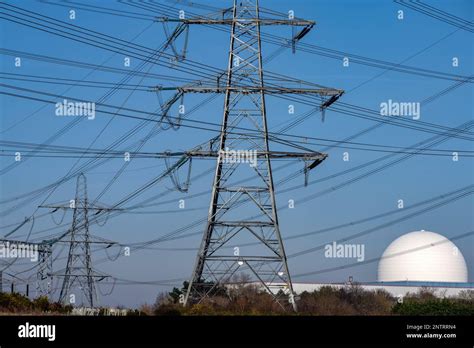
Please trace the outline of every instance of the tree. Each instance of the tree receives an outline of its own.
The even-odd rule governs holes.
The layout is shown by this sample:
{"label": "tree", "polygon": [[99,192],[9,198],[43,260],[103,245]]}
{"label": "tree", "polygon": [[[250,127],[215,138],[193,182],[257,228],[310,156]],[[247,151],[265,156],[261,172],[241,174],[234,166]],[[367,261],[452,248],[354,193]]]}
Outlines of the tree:
{"label": "tree", "polygon": [[174,287],[172,291],[168,294],[171,299],[172,299],[173,303],[179,303],[180,297],[182,295],[184,296],[186,292],[189,285],[189,283],[188,281],[184,281],[183,283],[183,287],[180,289]]}

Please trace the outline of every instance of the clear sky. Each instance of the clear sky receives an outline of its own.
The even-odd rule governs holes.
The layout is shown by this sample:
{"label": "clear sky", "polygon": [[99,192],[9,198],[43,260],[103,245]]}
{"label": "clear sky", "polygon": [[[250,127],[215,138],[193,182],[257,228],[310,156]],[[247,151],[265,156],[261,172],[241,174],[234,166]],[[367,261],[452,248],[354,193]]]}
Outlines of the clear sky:
{"label": "clear sky", "polygon": [[[394,239],[408,232],[423,229],[439,233],[449,238],[474,230],[474,202],[471,195],[401,222],[375,228],[418,209],[402,211],[363,223],[295,239],[291,236],[348,223],[398,209],[399,200],[403,200],[405,209],[415,204],[472,184],[474,171],[472,158],[460,156],[457,162],[450,156],[415,156],[385,169],[386,164],[402,155],[335,177],[330,176],[383,157],[389,153],[354,150],[341,145],[327,150],[329,158],[309,175],[310,185],[303,188],[304,176],[300,175],[283,183],[277,183],[304,166],[298,161],[274,172],[278,207],[293,199],[296,208],[279,210],[281,228],[288,256],[374,227],[372,232],[347,242],[365,245],[365,260],[378,257]],[[308,44],[370,58],[448,74],[473,76],[474,68],[472,33],[387,0],[357,1],[261,0],[261,6],[285,13],[292,9],[296,16],[316,21],[316,25],[302,41]],[[101,303],[132,306],[154,301],[157,294],[189,278],[205,224],[199,221],[207,217],[214,160],[193,161],[191,185],[187,194],[177,192],[168,177],[131,201],[130,206],[162,193],[156,206],[140,209],[144,214],[126,212],[108,220],[103,226],[90,225],[92,235],[126,244],[156,239],[190,225],[181,235],[193,235],[152,245],[112,261],[120,250],[93,246],[94,269],[121,279],[147,282],[164,281],[165,286],[118,282],[111,295],[101,296]],[[115,53],[1,19],[1,48],[2,83],[92,101],[98,100],[110,90],[102,88],[80,87],[5,79],[5,73],[44,76],[53,78],[118,83],[124,75],[40,61],[5,50],[12,50],[128,70],[138,67],[140,60],[132,57],[130,67],[124,67],[124,52]],[[387,100],[418,103],[454,85],[456,81],[386,70],[350,61],[344,68],[342,59],[286,49],[265,64],[265,69],[315,83],[345,90],[340,102],[378,111]],[[0,221],[2,237],[10,232],[41,203],[66,202],[74,197],[75,179],[63,183],[47,198],[48,193],[13,201],[2,202],[41,188],[63,178],[71,169],[87,163],[90,159],[64,158],[32,157],[0,176]],[[143,18],[132,18],[88,11],[81,4],[92,5],[92,1],[75,1],[65,6],[54,6],[55,1],[6,1],[27,10],[154,49],[160,47],[166,37],[162,25]],[[54,104],[2,95],[0,99],[2,153],[1,168],[6,169],[14,160],[14,148],[4,146],[3,141],[42,143],[70,122],[71,118],[55,116]],[[134,134],[129,131],[141,121],[116,117],[109,123],[111,115],[98,112],[94,120],[83,120],[51,144],[87,148],[94,141],[92,148],[104,149],[123,135],[130,135],[117,149],[124,152],[147,134],[154,125],[149,123]],[[352,275],[355,281],[377,281],[377,262],[341,270],[298,277],[297,275],[353,263],[356,259],[332,259],[324,257],[323,249],[288,259],[294,282],[342,282]],[[471,82],[465,84],[421,107],[421,121],[452,128],[473,120],[473,90]],[[327,110],[324,124],[318,112],[287,132],[291,134],[342,141],[377,122]],[[230,33],[196,25],[189,32],[188,59],[222,69],[226,68]],[[134,158],[116,181],[100,198],[98,203],[109,207],[167,168],[162,159]],[[189,149],[214,137],[217,133],[182,127],[178,130],[162,131],[147,142],[140,151],[146,152],[179,151]],[[46,214],[49,209],[39,209],[33,226],[28,223],[9,237],[24,241],[30,232],[29,240],[37,241],[56,236],[67,230],[72,220],[71,212],[66,213],[60,225],[62,213]],[[435,135],[417,130],[386,125],[356,138],[355,142],[399,147],[412,146]],[[312,108],[308,106],[269,96],[267,102],[269,128],[276,131]],[[154,92],[120,90],[107,99],[107,104],[154,112],[159,108],[159,100]],[[221,94],[194,112],[188,111],[211,96],[198,94],[185,96],[186,118],[217,123],[221,122],[223,98]],[[89,199],[94,201],[123,165],[123,158],[115,158],[86,172]],[[426,1],[430,5],[469,21],[473,21],[473,2],[469,0]],[[473,235],[454,241],[464,256],[469,269],[469,281],[474,282],[474,239]],[[140,9],[123,2],[109,1],[94,2],[105,7],[153,16],[163,16],[162,12]],[[182,83],[152,76],[144,78],[136,76],[127,84],[177,86]],[[472,142],[452,138],[434,147],[438,149],[473,151]],[[148,64],[144,72],[196,79],[190,74]],[[56,272],[63,268],[67,249],[58,243],[54,250]],[[173,1],[155,1],[175,8],[176,17],[180,9],[202,14],[210,11],[180,5]],[[329,190],[380,166],[380,171],[339,189]],[[291,38],[291,29],[264,27],[263,32]],[[268,58],[279,48],[275,45],[263,43],[263,59]],[[203,1],[199,4],[228,7],[231,1]],[[19,262],[7,272],[27,270],[32,264]],[[99,286],[102,293],[111,291],[111,282]],[[288,104],[295,104],[295,115],[288,114]],[[69,19],[69,9],[77,11],[75,20]],[[3,87],[2,92],[28,94]],[[185,209],[178,209],[179,199],[185,199]],[[21,57],[21,67],[14,66],[16,56]],[[58,98],[34,95],[39,98],[58,101]],[[397,18],[399,9],[404,11],[403,21]],[[349,152],[349,161],[343,161],[343,152]],[[323,150],[323,145],[311,145],[315,150]],[[453,67],[453,57],[458,58],[459,66]],[[179,173],[182,179],[187,175],[185,170]],[[280,161],[273,168],[288,164]],[[30,273],[18,275],[23,280]]]}

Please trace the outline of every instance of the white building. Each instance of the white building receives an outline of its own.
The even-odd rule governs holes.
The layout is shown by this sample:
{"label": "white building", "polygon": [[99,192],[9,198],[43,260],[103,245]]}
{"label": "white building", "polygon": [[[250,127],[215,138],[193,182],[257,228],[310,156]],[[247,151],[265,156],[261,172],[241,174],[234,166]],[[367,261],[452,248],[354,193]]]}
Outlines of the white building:
{"label": "white building", "polygon": [[[424,288],[430,289],[436,296],[443,297],[457,296],[463,291],[474,291],[474,283],[468,283],[468,271],[464,257],[455,244],[440,234],[422,230],[405,234],[392,242],[383,253],[379,263],[378,274],[378,282],[356,283],[366,290],[373,290],[384,289],[395,297],[404,296],[409,293],[415,293]],[[311,292],[319,289],[324,286],[339,288],[349,285],[346,283],[293,283],[293,288],[297,295],[305,291]]]}

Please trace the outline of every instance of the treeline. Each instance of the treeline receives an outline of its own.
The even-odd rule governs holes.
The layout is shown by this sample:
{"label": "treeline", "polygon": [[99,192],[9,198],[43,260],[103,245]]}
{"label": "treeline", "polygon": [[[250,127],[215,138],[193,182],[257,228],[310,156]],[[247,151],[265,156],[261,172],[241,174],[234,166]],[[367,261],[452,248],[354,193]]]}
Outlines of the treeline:
{"label": "treeline", "polygon": [[[325,286],[312,292],[304,292],[297,297],[298,312],[294,313],[288,303],[283,307],[276,303],[271,295],[258,289],[254,286],[242,285],[227,289],[222,288],[215,296],[206,299],[197,304],[183,307],[182,301],[187,286],[186,282],[181,289],[175,288],[169,293],[161,293],[153,305],[146,304],[135,310],[128,309],[127,315],[169,315],[173,316],[186,315],[318,315],[322,316],[363,315],[432,315],[436,316],[457,315],[474,316],[474,291],[465,291],[457,297],[439,298],[435,296],[435,289],[422,289],[417,293],[409,294],[402,299],[394,297],[384,290],[368,291],[357,285],[353,285],[340,288]],[[69,315],[73,314],[73,306],[51,301],[43,296],[32,300],[19,293],[0,293],[0,315],[21,314]],[[96,315],[107,315],[105,308],[100,308]]]}
{"label": "treeline", "polygon": [[47,297],[43,296],[38,297],[32,300],[25,296],[19,293],[10,293],[0,292],[0,314],[22,314],[26,313],[31,314],[55,314],[59,315],[64,314],[68,314],[71,312],[73,307],[69,305],[64,305],[57,302],[51,302]]}
{"label": "treeline", "polygon": [[[355,284],[341,288],[326,286],[312,292],[303,292],[297,300],[298,310],[297,315],[337,315],[453,315],[474,315],[474,291],[468,291],[455,298],[439,298],[435,296],[435,290],[423,288],[417,293],[409,294],[403,298],[397,298],[384,290],[369,291]],[[174,288],[172,292],[159,295],[154,305],[143,305],[140,309],[141,315],[290,315],[294,314],[291,310],[285,309],[276,303],[271,295],[252,286],[240,286],[229,290],[224,294],[205,299],[199,303],[185,307],[181,303],[186,287],[185,283],[182,289]]]}
{"label": "treeline", "polygon": [[421,290],[418,294],[409,296],[401,303],[397,303],[393,308],[392,313],[400,315],[431,315],[435,316],[440,315],[457,315],[474,316],[474,291],[468,291],[462,292],[460,297],[456,298],[437,298],[430,290]]}
{"label": "treeline", "polygon": [[24,295],[19,293],[10,293],[0,292],[0,315],[20,315],[24,314],[41,315],[82,315],[97,316],[124,315],[123,313],[117,314],[117,311],[122,310],[126,311],[125,315],[129,315],[130,316],[143,315],[138,309],[114,309],[103,307],[87,308],[83,307],[75,308],[71,305],[65,305],[59,302],[52,302],[45,296],[41,296],[34,299],[31,299]]}

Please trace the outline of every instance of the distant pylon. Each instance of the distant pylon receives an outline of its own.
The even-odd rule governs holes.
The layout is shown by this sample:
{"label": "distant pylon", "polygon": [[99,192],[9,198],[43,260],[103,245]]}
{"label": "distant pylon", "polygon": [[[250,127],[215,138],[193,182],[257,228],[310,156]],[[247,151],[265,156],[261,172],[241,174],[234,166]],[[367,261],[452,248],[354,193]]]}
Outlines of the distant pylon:
{"label": "distant pylon", "polygon": [[37,280],[36,286],[37,292],[40,296],[45,296],[49,297],[51,295],[53,278],[52,277],[53,267],[52,248],[50,244],[44,243],[43,242],[42,247],[39,251],[38,263]]}
{"label": "distant pylon", "polygon": [[87,184],[86,177],[81,173],[77,178],[75,199],[70,208],[73,209],[73,220],[69,235],[70,237],[70,244],[66,268],[59,298],[60,303],[65,301],[66,296],[70,295],[71,289],[77,285],[84,295],[89,305],[93,307],[97,297],[91,259],[88,211]]}

